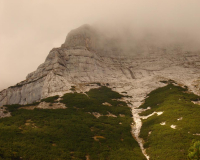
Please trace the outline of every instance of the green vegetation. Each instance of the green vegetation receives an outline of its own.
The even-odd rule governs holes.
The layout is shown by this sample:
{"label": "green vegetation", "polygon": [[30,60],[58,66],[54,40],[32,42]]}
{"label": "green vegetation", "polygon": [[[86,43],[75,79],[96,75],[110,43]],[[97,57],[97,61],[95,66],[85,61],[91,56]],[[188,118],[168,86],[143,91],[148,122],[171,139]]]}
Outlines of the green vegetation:
{"label": "green vegetation", "polygon": [[70,90],[73,91],[75,91],[75,86],[71,86]]}
{"label": "green vegetation", "polygon": [[127,94],[127,92],[123,91],[125,92],[120,92],[126,94]]}
{"label": "green vegetation", "polygon": [[159,82],[167,84],[169,82],[165,80],[163,80]]}
{"label": "green vegetation", "polygon": [[[176,160],[186,160],[187,158],[188,150],[193,139],[200,140],[200,136],[196,135],[200,132],[200,115],[199,117],[200,110],[200,106],[195,104],[191,102],[199,99],[200,97],[191,93],[187,93],[187,88],[182,88],[178,86],[174,86],[174,85],[170,83],[166,86],[153,91],[147,96],[150,96],[146,99],[144,104],[139,107],[144,108],[151,107],[151,109],[143,112],[139,115],[145,116],[155,112],[163,111],[163,114],[159,116],[155,114],[147,119],[143,119],[143,125],[141,129],[140,138],[141,136],[145,142],[144,146],[147,150],[147,154],[150,155],[150,159],[163,160],[171,159]],[[177,129],[172,129],[170,125],[175,125]],[[166,123],[165,125],[161,125],[162,121]]]}
{"label": "green vegetation", "polygon": [[200,160],[200,141],[195,141],[197,142],[193,141],[193,143],[189,150],[188,157],[190,160]]}
{"label": "green vegetation", "polygon": [[[91,160],[145,160],[137,143],[132,136],[130,130],[131,130],[130,125],[132,122],[131,113],[125,102],[117,100],[123,96],[106,87],[102,87],[100,88],[91,90],[85,94],[72,93],[68,93],[63,96],[61,102],[66,104],[67,109],[48,110],[42,109],[27,110],[23,109],[18,109],[21,105],[11,105],[6,108],[11,112],[12,117],[0,119],[0,159],[11,160],[9,159],[42,160],[85,160],[87,156]],[[43,100],[52,103],[56,102],[57,98],[52,98]],[[91,112],[97,112],[105,116],[97,118]],[[106,116],[110,112],[118,117],[110,117]],[[105,102],[109,103],[113,106],[106,106],[101,104]],[[124,117],[120,117],[119,114],[124,114]]]}
{"label": "green vegetation", "polygon": [[[116,115],[123,114],[129,115],[129,117],[131,117],[131,113],[129,108],[127,107],[126,103],[118,100],[116,100],[122,98],[123,96],[118,93],[111,90],[111,89],[104,86],[97,89],[92,89],[88,92],[85,93],[87,94],[71,93],[66,94],[63,96],[63,100],[61,100],[61,102],[66,104],[67,107],[71,107],[80,108],[84,109],[84,111],[89,112],[97,112],[101,114],[108,114],[108,112],[112,113]],[[111,104],[113,106],[106,106],[101,104],[105,102],[107,102]]]}
{"label": "green vegetation", "polygon": [[55,101],[60,97],[57,95],[55,96],[49,97],[41,100],[41,102],[55,103]]}
{"label": "green vegetation", "polygon": [[177,83],[173,80],[169,79],[170,80],[163,80],[159,82],[167,84],[172,84],[172,83],[176,84]]}

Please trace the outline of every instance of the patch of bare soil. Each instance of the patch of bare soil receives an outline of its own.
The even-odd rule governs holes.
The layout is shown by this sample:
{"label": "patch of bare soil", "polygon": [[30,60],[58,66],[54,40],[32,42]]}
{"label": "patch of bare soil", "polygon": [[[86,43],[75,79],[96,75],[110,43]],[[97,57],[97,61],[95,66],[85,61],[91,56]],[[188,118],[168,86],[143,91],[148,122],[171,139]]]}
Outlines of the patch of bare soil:
{"label": "patch of bare soil", "polygon": [[[101,117],[101,116],[114,117],[116,118],[117,116],[109,112],[108,113],[107,115],[103,115],[97,112],[92,112],[93,115],[97,118]],[[90,112],[87,113],[92,114]]]}
{"label": "patch of bare soil", "polygon": [[11,115],[12,114],[5,109],[7,108],[3,106],[1,107],[0,108],[0,118],[10,117]]}
{"label": "patch of bare soil", "polygon": [[105,139],[105,137],[101,136],[95,136],[92,138],[96,141],[99,141],[99,139]]}
{"label": "patch of bare soil", "polygon": [[20,107],[19,109],[25,109],[32,110],[36,108],[41,109],[64,109],[68,108],[64,105],[66,104],[60,103],[53,103],[41,102],[39,105],[33,106]]}
{"label": "patch of bare soil", "polygon": [[102,105],[111,106],[113,105],[109,104],[111,103],[105,102],[103,103],[102,104]]}

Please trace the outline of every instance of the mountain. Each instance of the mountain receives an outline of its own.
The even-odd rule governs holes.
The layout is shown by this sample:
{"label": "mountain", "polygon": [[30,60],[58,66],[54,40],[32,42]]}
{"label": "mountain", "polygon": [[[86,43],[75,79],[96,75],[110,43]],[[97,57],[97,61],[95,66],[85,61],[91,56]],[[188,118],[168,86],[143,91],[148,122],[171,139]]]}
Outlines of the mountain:
{"label": "mountain", "polygon": [[97,82],[104,84],[109,83],[110,87],[115,87],[115,91],[125,91],[132,95],[137,99],[138,96],[139,100],[152,90],[160,86],[159,81],[165,79],[172,79],[183,85],[187,85],[193,92],[198,93],[198,82],[200,62],[199,52],[192,52],[184,51],[177,47],[160,48],[153,46],[147,46],[148,50],[146,54],[136,54],[134,53],[124,54],[120,47],[120,44],[117,39],[112,39],[106,38],[91,26],[87,25],[82,26],[73,30],[68,34],[64,43],[61,47],[52,49],[48,55],[44,63],[39,66],[37,70],[27,75],[25,80],[0,92],[0,106],[7,104],[23,104],[32,103],[41,99],[44,98],[55,95],[61,95],[66,92],[68,92],[71,86],[83,86],[78,88],[83,92],[87,90],[86,83]]}
{"label": "mountain", "polygon": [[[4,137],[8,130],[11,135],[7,137],[8,141],[3,138],[1,144],[12,143],[9,137],[14,137],[16,148],[22,147],[23,151],[12,148],[12,152],[4,153],[5,151],[10,150],[10,146],[0,147],[0,158],[10,156],[27,158],[44,159],[40,157],[50,156],[46,159],[51,159],[51,156],[60,157],[58,153],[63,155],[62,159],[74,159],[74,157],[81,159],[106,159],[109,157],[112,159],[122,159],[125,154],[127,159],[149,159],[149,156],[155,159],[185,159],[191,139],[199,139],[198,137],[200,132],[198,128],[200,120],[198,115],[199,109],[200,67],[200,55],[198,51],[192,51],[184,49],[181,45],[176,44],[164,46],[158,46],[142,41],[134,43],[129,37],[124,41],[117,37],[110,36],[89,25],[84,25],[69,32],[64,43],[61,47],[52,49],[48,55],[44,63],[39,66],[35,72],[29,73],[25,80],[0,92],[0,118],[9,117],[9,119],[1,119],[2,131],[1,137]],[[39,153],[32,143],[44,146],[43,151]],[[32,133],[37,133],[37,141],[32,138]],[[26,134],[26,136],[21,147],[21,138]],[[33,149],[37,154],[28,152]],[[70,141],[66,134],[74,139]],[[63,145],[63,137],[67,143]],[[169,143],[169,139],[173,139],[173,142]],[[28,149],[23,147],[29,144]],[[98,154],[103,157],[97,157]],[[45,139],[41,143],[41,139]],[[180,142],[182,139],[184,143]],[[101,151],[98,152],[99,147]]]}

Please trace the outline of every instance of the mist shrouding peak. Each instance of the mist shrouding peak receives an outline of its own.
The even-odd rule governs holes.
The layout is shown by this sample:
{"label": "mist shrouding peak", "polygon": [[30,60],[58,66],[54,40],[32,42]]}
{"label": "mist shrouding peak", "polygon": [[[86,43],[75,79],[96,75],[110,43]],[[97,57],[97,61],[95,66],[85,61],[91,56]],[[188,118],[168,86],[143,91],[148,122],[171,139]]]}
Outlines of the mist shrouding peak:
{"label": "mist shrouding peak", "polygon": [[68,48],[73,47],[81,47],[94,48],[94,44],[96,41],[97,35],[96,35],[97,33],[95,29],[94,31],[94,28],[87,24],[86,24],[84,25],[83,25],[76,29],[74,29],[68,33],[68,34],[66,38],[65,43],[61,46],[64,47]]}
{"label": "mist shrouding peak", "polygon": [[197,41],[189,35],[187,33],[174,31],[165,29],[156,30],[144,29],[139,29],[134,26],[130,25],[124,26],[126,25],[116,26],[111,28],[111,26],[107,27],[103,25],[91,25],[85,24],[69,32],[64,43],[61,47],[70,48],[84,47],[90,50],[94,50],[104,55],[146,55],[150,53],[155,52],[155,50],[165,50],[165,53],[171,52],[190,51],[199,50],[198,45],[198,41]]}
{"label": "mist shrouding peak", "polygon": [[[90,0],[86,0],[82,1],[78,0],[71,1],[61,0],[57,3],[53,0],[31,1],[21,0],[17,1],[0,0],[0,17],[1,21],[0,30],[1,37],[0,42],[1,57],[0,70],[1,79],[0,86],[0,90],[15,84],[26,77],[26,75],[37,68],[44,60],[51,49],[60,46],[64,41],[66,36],[69,31],[78,27],[85,23],[92,24],[91,26],[99,31],[101,36],[111,40],[106,43],[103,39],[96,47],[102,48],[106,51],[100,53],[108,54],[109,46],[113,46],[112,53],[116,54],[116,48],[122,49],[132,54],[143,54],[151,52],[153,47],[144,47],[147,46],[160,46],[160,48],[174,48],[174,44],[180,44],[190,50],[199,50],[200,46],[200,12],[199,8],[200,4],[200,0],[194,0],[190,1],[186,0],[126,0],[117,0],[113,1],[103,0],[98,1]],[[117,52],[122,54],[122,51]],[[172,53],[170,51],[166,53]],[[176,45],[177,47],[181,45]]]}

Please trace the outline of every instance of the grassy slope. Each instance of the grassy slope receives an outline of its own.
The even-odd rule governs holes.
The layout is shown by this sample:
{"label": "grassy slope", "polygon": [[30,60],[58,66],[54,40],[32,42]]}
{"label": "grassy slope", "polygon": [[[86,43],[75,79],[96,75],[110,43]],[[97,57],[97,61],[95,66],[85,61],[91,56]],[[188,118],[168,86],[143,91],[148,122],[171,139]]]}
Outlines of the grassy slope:
{"label": "grassy slope", "polygon": [[[100,87],[102,88],[90,90],[87,94],[69,93],[64,95],[62,102],[69,108],[65,109],[50,110],[36,109],[32,110],[18,109],[19,105],[8,106],[8,108],[12,113],[12,117],[0,119],[0,157],[3,159],[19,159],[20,156],[24,159],[39,160],[48,160],[63,159],[68,160],[72,159],[75,160],[86,159],[86,155],[89,155],[90,160],[102,160],[106,159],[115,160],[141,160],[145,159],[137,143],[133,138],[130,132],[130,124],[132,121],[130,109],[127,107],[126,103],[114,100],[123,97],[119,94],[106,87]],[[118,118],[103,116],[97,119],[92,115],[87,112],[98,112],[105,115],[109,113],[107,111],[118,116],[116,117]],[[54,97],[44,101],[50,101],[52,104],[58,97]],[[106,106],[102,105],[103,102],[107,102],[113,105],[111,106]],[[120,117],[119,114],[125,114],[125,117]],[[97,141],[92,137],[97,136]]]}
{"label": "grassy slope", "polygon": [[[166,86],[158,89],[150,93],[148,98],[146,99],[144,104],[139,107],[142,108],[147,108],[149,105],[152,109],[141,113],[141,115],[147,115],[155,111],[164,111],[162,115],[159,116],[155,115],[143,121],[143,125],[141,131],[140,137],[142,137],[145,141],[144,147],[147,148],[147,152],[150,156],[152,160],[166,160],[170,159],[177,160],[183,160],[187,159],[187,153],[193,139],[200,140],[200,136],[194,135],[192,134],[200,133],[200,115],[199,117],[200,110],[200,106],[196,105],[191,102],[193,100],[199,99],[199,97],[193,94],[185,93],[186,89],[170,84]],[[176,125],[177,129],[170,128],[171,125]],[[161,122],[166,122],[166,125],[160,125]],[[183,116],[183,119],[178,121],[177,119]],[[151,134],[149,136],[148,134],[151,130]]]}

